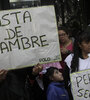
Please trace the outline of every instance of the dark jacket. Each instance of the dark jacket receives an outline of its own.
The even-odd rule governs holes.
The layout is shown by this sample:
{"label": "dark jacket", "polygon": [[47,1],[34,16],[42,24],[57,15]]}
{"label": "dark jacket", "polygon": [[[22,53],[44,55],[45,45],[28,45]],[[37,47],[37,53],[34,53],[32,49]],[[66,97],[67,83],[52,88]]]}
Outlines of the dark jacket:
{"label": "dark jacket", "polygon": [[47,100],[69,100],[68,94],[65,88],[64,87],[64,83],[62,81],[61,83],[57,82],[53,82],[49,84],[51,85],[48,86],[47,93]]}
{"label": "dark jacket", "polygon": [[9,71],[5,80],[0,83],[0,98],[2,98],[2,100],[31,100],[28,94],[28,91],[25,86],[27,74],[28,75],[31,77],[32,75],[32,67],[27,67],[29,68],[26,68],[14,70]]}

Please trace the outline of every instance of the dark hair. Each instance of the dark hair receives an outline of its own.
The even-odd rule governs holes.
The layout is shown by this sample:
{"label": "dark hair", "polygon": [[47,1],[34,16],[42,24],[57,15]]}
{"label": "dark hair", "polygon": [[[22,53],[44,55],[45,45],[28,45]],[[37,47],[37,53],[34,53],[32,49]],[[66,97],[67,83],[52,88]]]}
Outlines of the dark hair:
{"label": "dark hair", "polygon": [[75,37],[74,46],[73,47],[73,51],[74,55],[71,63],[71,72],[74,72],[79,70],[79,57],[82,58],[84,58],[82,56],[82,52],[79,46],[79,44],[81,44],[84,40],[86,43],[90,42],[90,31],[86,30],[87,31],[79,32]]}
{"label": "dark hair", "polygon": [[50,69],[49,67],[44,75],[44,80],[43,78],[44,86],[45,90],[46,90],[48,86],[51,82],[52,81],[48,78],[54,74],[54,70],[58,70],[58,68],[51,66],[50,65]]}
{"label": "dark hair", "polygon": [[51,66],[51,67],[47,69],[46,75],[49,79],[50,76],[53,76],[54,72],[54,70],[58,70],[58,68]]}
{"label": "dark hair", "polygon": [[66,34],[69,35],[69,31],[66,27],[62,26],[60,27],[58,27],[58,31],[61,30],[65,31]]}

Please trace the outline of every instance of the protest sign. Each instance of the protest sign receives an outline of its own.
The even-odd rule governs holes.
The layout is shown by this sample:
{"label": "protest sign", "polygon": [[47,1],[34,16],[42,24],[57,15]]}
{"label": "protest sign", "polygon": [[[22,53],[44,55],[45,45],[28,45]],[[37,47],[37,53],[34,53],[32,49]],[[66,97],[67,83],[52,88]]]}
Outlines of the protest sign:
{"label": "protest sign", "polygon": [[74,99],[75,100],[90,100],[90,69],[88,70],[86,70],[74,73],[70,74],[72,87],[72,91]]}
{"label": "protest sign", "polygon": [[57,26],[55,14],[54,6],[41,6],[43,7],[28,8],[22,9],[8,10],[4,11],[0,11],[0,68],[7,69],[12,69],[26,67],[35,65],[38,63],[45,63],[59,61],[61,60],[60,50],[59,43]]}

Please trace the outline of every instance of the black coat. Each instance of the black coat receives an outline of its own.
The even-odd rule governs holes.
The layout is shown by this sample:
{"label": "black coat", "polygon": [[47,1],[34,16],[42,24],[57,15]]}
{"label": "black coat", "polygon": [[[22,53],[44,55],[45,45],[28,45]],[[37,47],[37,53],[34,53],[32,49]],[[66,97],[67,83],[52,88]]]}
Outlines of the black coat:
{"label": "black coat", "polygon": [[27,67],[29,68],[26,68],[14,70],[9,71],[5,80],[0,83],[0,100],[32,100],[32,99],[29,94],[31,93],[28,93],[28,90],[25,86],[27,74],[28,75],[31,77],[33,77],[32,72],[32,67]]}

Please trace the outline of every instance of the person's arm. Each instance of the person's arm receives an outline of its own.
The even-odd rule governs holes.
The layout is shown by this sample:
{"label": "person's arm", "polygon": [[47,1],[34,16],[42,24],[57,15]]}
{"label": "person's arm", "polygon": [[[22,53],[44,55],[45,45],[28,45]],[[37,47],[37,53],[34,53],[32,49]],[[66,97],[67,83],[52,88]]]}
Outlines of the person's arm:
{"label": "person's arm", "polygon": [[32,69],[28,70],[28,74],[30,79],[35,79],[36,77],[39,73],[40,72],[42,71],[43,67],[41,64],[37,64],[37,65],[32,67],[30,68]]}
{"label": "person's arm", "polygon": [[37,64],[37,65],[33,67],[32,72],[33,75],[37,75],[38,74],[43,70],[43,66],[41,64]]}

